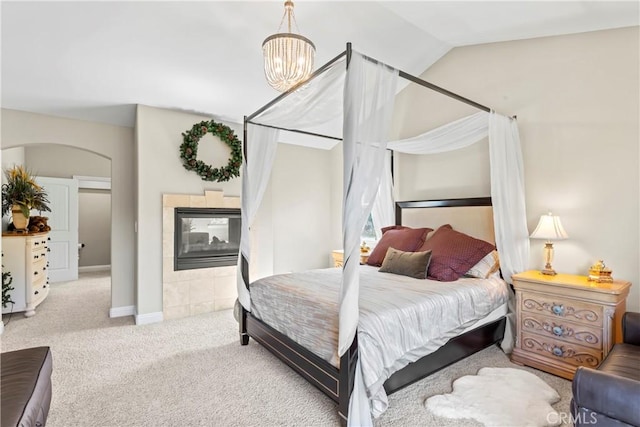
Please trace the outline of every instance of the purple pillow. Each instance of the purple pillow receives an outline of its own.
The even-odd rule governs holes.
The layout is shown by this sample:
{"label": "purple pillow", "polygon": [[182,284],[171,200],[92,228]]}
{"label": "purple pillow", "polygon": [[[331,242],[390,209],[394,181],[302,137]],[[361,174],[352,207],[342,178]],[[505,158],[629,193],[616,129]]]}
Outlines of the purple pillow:
{"label": "purple pillow", "polygon": [[427,228],[418,228],[416,229],[406,227],[399,229],[390,229],[386,231],[371,253],[366,264],[373,266],[381,266],[389,247],[406,252],[414,252],[424,243],[427,233],[433,229]]}
{"label": "purple pillow", "polygon": [[403,229],[410,228],[400,225],[391,225],[393,226],[389,226],[381,228],[381,230],[382,234],[383,234],[390,230]]}
{"label": "purple pillow", "polygon": [[494,245],[487,242],[457,231],[448,224],[440,227],[433,234],[421,247],[418,251],[424,251],[431,250],[432,254],[428,270],[428,278],[440,281],[454,281],[466,274],[466,272],[488,254],[495,249]]}

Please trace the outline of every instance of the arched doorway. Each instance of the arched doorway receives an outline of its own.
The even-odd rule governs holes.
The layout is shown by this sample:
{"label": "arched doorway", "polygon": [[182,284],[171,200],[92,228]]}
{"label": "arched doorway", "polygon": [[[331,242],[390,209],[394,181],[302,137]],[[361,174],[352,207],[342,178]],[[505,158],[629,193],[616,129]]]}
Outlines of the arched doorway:
{"label": "arched doorway", "polygon": [[[2,150],[2,166],[3,171],[16,165],[21,165],[37,176],[38,181],[49,193],[51,211],[43,214],[48,217],[52,230],[49,235],[48,279],[51,284],[70,281],[99,279],[110,288],[111,276],[111,160],[105,157],[83,149],[56,144],[45,144],[11,148]],[[60,190],[67,195],[61,199],[53,196]],[[73,240],[57,242],[63,235]],[[56,230],[58,226],[64,227],[63,231]],[[68,200],[73,200],[72,206],[68,205]],[[64,206],[58,206],[61,200]],[[102,304],[110,304],[110,300]]]}
{"label": "arched doorway", "polygon": [[135,227],[134,130],[130,128],[43,115],[13,110],[2,109],[2,149],[21,147],[60,145],[88,151],[111,161],[111,271],[111,304],[110,313],[111,317],[134,315],[136,310],[135,291]]}

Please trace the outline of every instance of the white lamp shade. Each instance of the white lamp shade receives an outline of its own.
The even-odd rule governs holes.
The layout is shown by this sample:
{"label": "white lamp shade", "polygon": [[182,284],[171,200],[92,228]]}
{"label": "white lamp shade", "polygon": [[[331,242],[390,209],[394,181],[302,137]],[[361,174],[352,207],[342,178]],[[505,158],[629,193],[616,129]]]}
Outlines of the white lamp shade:
{"label": "white lamp shade", "polygon": [[530,237],[535,239],[558,240],[568,239],[568,236],[562,225],[559,217],[548,213],[549,214],[542,215],[537,226]]}

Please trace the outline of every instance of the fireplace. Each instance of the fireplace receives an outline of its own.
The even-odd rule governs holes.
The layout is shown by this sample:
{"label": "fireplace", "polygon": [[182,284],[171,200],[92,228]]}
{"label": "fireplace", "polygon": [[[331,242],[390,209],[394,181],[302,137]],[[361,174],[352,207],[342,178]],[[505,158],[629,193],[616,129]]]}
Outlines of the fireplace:
{"label": "fireplace", "polygon": [[229,266],[237,265],[241,228],[241,216],[240,209],[232,208],[175,208],[174,249],[174,271],[203,268]]}

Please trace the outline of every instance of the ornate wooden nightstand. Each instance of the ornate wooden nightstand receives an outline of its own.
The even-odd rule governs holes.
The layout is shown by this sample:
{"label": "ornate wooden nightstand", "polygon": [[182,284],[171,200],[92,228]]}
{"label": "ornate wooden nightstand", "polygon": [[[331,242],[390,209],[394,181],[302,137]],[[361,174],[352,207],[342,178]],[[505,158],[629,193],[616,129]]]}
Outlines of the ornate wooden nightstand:
{"label": "ornate wooden nightstand", "polygon": [[560,274],[553,276],[544,275],[537,271],[528,271],[513,276],[513,284],[516,292],[517,320],[516,344],[511,357],[513,362],[533,367],[571,380],[578,366],[597,367],[608,353],[615,342],[621,341],[621,318],[625,311],[626,299],[631,286],[629,282],[617,280],[612,283],[598,283],[589,281],[586,276]]}
{"label": "ornate wooden nightstand", "polygon": [[[333,260],[334,264],[334,267],[342,267],[343,264],[344,250],[334,250],[331,255],[332,255]],[[360,264],[366,264],[367,261],[369,257],[370,253],[361,253],[360,260]]]}

